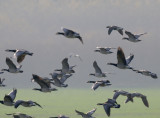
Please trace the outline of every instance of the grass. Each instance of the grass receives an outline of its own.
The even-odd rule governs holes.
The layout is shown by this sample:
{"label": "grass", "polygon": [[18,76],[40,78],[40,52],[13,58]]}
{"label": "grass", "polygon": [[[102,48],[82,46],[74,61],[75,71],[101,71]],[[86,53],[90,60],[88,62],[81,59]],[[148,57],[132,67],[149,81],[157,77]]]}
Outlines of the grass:
{"label": "grass", "polygon": [[[12,116],[7,116],[4,114],[9,113],[21,112],[32,116],[36,118],[48,118],[52,116],[56,116],[60,114],[65,114],[65,115],[70,117],[71,118],[81,118],[81,116],[79,116],[75,113],[75,109],[80,110],[78,111],[86,112],[94,108],[97,108],[97,110],[93,115],[94,117],[101,118],[105,118],[107,117],[102,106],[97,106],[96,104],[100,102],[104,102],[107,101],[107,98],[112,98],[113,94],[112,89],[104,88],[105,89],[99,88],[98,90],[94,91],[86,89],[67,89],[69,88],[64,89],[62,88],[55,92],[47,93],[42,93],[40,92],[27,89],[18,89],[16,99],[17,100],[21,99],[22,100],[31,100],[35,101],[40,104],[43,108],[43,109],[40,108],[36,106],[36,107],[27,108],[22,106],[20,106],[16,109],[13,107],[3,106],[5,105],[0,104],[0,118],[8,118]],[[150,107],[148,108],[144,106],[141,100],[142,99],[136,98],[134,99],[134,103],[130,103],[124,104],[124,99],[125,101],[126,97],[120,96],[117,100],[118,103],[122,105],[120,109],[112,109],[111,112],[111,117],[114,118],[159,118],[160,114],[159,110],[160,108],[159,103],[159,99],[160,95],[159,94],[160,90],[158,89],[138,89],[135,91],[142,93],[146,95],[149,102]],[[0,99],[2,100],[5,94],[7,94],[12,90],[8,89],[1,89]],[[134,90],[123,89],[132,92],[134,92]]]}

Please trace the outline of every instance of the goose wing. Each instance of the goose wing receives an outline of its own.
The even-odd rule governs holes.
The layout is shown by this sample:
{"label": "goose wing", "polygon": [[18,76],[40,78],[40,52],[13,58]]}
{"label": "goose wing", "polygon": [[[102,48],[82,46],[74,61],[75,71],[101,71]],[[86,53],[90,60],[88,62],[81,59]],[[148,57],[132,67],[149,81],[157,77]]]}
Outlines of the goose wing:
{"label": "goose wing", "polygon": [[123,35],[123,31],[124,30],[120,29],[117,31],[122,35]]}
{"label": "goose wing", "polygon": [[9,69],[17,69],[16,65],[13,63],[11,59],[7,57],[6,60],[6,64],[8,65]]}
{"label": "goose wing", "polygon": [[24,102],[23,100],[17,100],[14,105],[15,109],[16,108]]}
{"label": "goose wing", "polygon": [[48,83],[43,80],[44,79],[38,76],[39,75],[32,74],[33,78],[33,80],[39,84],[41,88],[50,88],[50,82],[48,82]]}
{"label": "goose wing", "polygon": [[96,108],[95,108],[92,110],[87,112],[87,115],[91,116],[96,110]]}
{"label": "goose wing", "polygon": [[104,104],[103,106],[105,111],[108,117],[109,116],[110,116],[111,111],[110,108],[111,106],[108,104]]}
{"label": "goose wing", "polygon": [[62,60],[62,69],[69,69],[68,58],[66,58]]}
{"label": "goose wing", "polygon": [[141,98],[143,102],[146,107],[149,107],[149,104],[147,99],[146,96],[145,96],[141,97]]}
{"label": "goose wing", "polygon": [[111,26],[108,30],[108,35],[110,35],[114,28],[112,27]]}
{"label": "goose wing", "polygon": [[102,72],[98,65],[96,61],[94,61],[93,64],[94,70],[95,68],[95,73],[102,73]]}
{"label": "goose wing", "polygon": [[133,54],[129,54],[131,55],[126,58],[126,63],[129,64],[131,64],[129,63],[133,60],[134,56]]}
{"label": "goose wing", "polygon": [[27,54],[22,54],[17,57],[17,62],[20,63],[23,61],[26,55]]}
{"label": "goose wing", "polygon": [[77,110],[74,111],[79,115],[86,115],[86,114]]}
{"label": "goose wing", "polygon": [[14,88],[8,95],[8,97],[9,95],[13,102],[15,98],[17,93],[17,89]]}
{"label": "goose wing", "polygon": [[41,108],[42,108],[42,106],[36,102],[33,102],[33,103]]}
{"label": "goose wing", "polygon": [[117,57],[118,63],[119,64],[127,65],[124,53],[121,47],[118,47],[117,53]]}
{"label": "goose wing", "polygon": [[67,79],[68,78],[72,76],[72,74],[67,74],[63,75],[60,79],[61,83],[64,83]]}
{"label": "goose wing", "polygon": [[97,83],[93,84],[92,89],[95,90],[103,83],[101,82],[95,82]]}
{"label": "goose wing", "polygon": [[113,99],[116,100],[120,94],[119,90],[118,92],[115,92],[114,96],[113,94]]}
{"label": "goose wing", "polygon": [[136,39],[135,35],[128,31],[125,31],[125,34],[128,35],[129,39],[130,38]]}
{"label": "goose wing", "polygon": [[66,28],[62,28],[62,29],[67,36],[71,36],[75,34],[75,32],[71,30]]}

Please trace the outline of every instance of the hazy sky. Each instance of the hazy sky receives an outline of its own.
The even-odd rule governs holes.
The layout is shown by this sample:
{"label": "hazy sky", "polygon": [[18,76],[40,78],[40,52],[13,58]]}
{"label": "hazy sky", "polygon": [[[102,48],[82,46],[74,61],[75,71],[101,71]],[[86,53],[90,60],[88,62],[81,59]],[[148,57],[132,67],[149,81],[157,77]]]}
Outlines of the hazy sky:
{"label": "hazy sky", "polygon": [[[72,52],[80,55],[83,60],[83,63],[76,58],[69,59],[69,64],[78,66],[75,69],[76,73],[66,81],[70,88],[75,87],[83,88],[86,87],[90,88],[91,84],[85,83],[89,80],[97,80],[99,79],[88,75],[94,71],[92,64],[95,59],[102,70],[102,71],[116,73],[113,75],[109,75],[104,79],[109,79],[113,85],[111,87],[117,88],[128,87],[159,87],[160,79],[154,80],[149,77],[144,76],[131,71],[132,70],[121,70],[113,66],[105,65],[109,62],[117,62],[116,53],[116,49],[112,55],[104,55],[94,52],[97,46],[106,47],[116,47],[121,46],[123,49],[126,56],[132,53],[136,56],[135,57],[130,65],[137,69],[145,69],[153,72],[160,76],[159,63],[160,58],[159,54],[160,46],[160,38],[159,34],[160,28],[160,13],[159,15],[160,7],[160,0],[0,0],[0,53],[0,68],[8,68],[5,62],[5,57],[11,57],[13,53],[4,52],[5,49],[25,49],[34,53],[33,57],[27,56],[22,63],[22,70],[25,72],[21,74],[14,74],[5,72],[4,74],[0,75],[2,78],[6,78],[5,85],[6,83],[8,88],[18,87],[16,88],[28,87],[33,88],[38,85],[35,83],[31,83],[32,74],[36,74],[43,77],[50,77],[49,75],[54,69],[61,68],[61,61]],[[142,33],[147,32],[148,34],[141,37],[142,41],[138,43],[132,43],[122,39],[123,37],[118,33],[113,31],[110,37],[107,33],[106,25],[116,25],[121,27],[134,33]],[[69,39],[62,36],[57,36],[55,32],[61,31],[61,27],[65,27],[76,31],[83,37],[84,45],[77,39]]]}

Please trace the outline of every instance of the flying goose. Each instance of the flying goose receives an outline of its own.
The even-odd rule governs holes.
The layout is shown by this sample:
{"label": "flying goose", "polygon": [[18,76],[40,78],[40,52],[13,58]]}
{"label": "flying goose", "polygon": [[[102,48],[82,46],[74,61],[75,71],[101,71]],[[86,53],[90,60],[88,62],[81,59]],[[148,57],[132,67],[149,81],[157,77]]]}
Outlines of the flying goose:
{"label": "flying goose", "polygon": [[157,74],[151,72],[146,70],[132,70],[138,73],[141,73],[142,75],[149,76],[155,79],[159,78],[157,76]]}
{"label": "flying goose", "polygon": [[[69,84],[64,84],[65,80],[66,82],[67,76],[66,79],[63,75],[60,80],[58,76],[60,75],[57,73],[50,73],[50,75],[51,75],[54,82],[53,81],[53,85],[54,85],[58,87],[67,87],[68,85]],[[68,77],[69,77],[69,76],[68,75]]]}
{"label": "flying goose", "polygon": [[24,107],[28,107],[37,106],[41,108],[42,108],[41,105],[40,105],[36,102],[30,100],[26,101],[22,100],[17,100],[14,105],[15,108],[18,108],[20,104],[21,105]]}
{"label": "flying goose", "polygon": [[1,79],[0,77],[0,87],[4,87],[7,86],[3,84],[3,83],[5,79],[6,78]]}
{"label": "flying goose", "polygon": [[24,71],[20,70],[22,66],[21,64],[18,68],[15,64],[14,64],[10,58],[6,57],[6,64],[8,65],[9,69],[3,69],[0,71],[6,71],[12,73],[24,73],[22,72]]}
{"label": "flying goose", "polygon": [[109,115],[110,117],[111,108],[120,108],[120,104],[117,104],[116,100],[112,99],[108,99],[108,101],[104,103],[99,103],[96,105],[103,105],[105,111],[108,117]]}
{"label": "flying goose", "polygon": [[137,35],[130,33],[132,32],[126,31],[125,30],[125,34],[129,36],[127,37],[129,38],[125,37],[121,39],[125,39],[132,42],[138,42],[142,40],[139,40],[139,37],[145,34],[146,34],[148,33],[137,34]]}
{"label": "flying goose", "polygon": [[90,75],[92,75],[96,77],[100,77],[98,78],[102,77],[106,77],[106,73],[103,73],[99,67],[96,61],[94,61],[93,64],[94,70],[95,68],[95,73],[91,73]]}
{"label": "flying goose", "polygon": [[43,92],[48,92],[55,91],[58,89],[53,88],[52,89],[50,84],[53,82],[46,80],[45,80],[41,77],[37,75],[33,74],[32,73],[33,78],[31,80],[36,82],[36,83],[40,85],[41,88],[35,88],[32,90],[37,90]]}
{"label": "flying goose", "polygon": [[123,28],[116,26],[109,26],[105,27],[108,28],[108,35],[110,35],[113,30],[117,30],[122,36],[123,34]]}
{"label": "flying goose", "polygon": [[[134,92],[136,93],[132,93],[131,95],[132,99],[135,97],[143,99],[142,100],[143,104],[147,107],[149,107],[149,102],[148,104],[147,96],[144,95],[140,93]],[[126,104],[128,102],[127,100]]]}
{"label": "flying goose", "polygon": [[17,89],[13,88],[13,89],[7,96],[6,94],[3,101],[0,101],[1,104],[8,106],[13,106],[14,104],[14,100],[16,96],[17,92]]}
{"label": "flying goose", "polygon": [[64,115],[60,115],[56,117],[49,117],[52,118],[70,118]]}
{"label": "flying goose", "polygon": [[63,32],[59,32],[55,33],[58,35],[62,35],[68,38],[77,38],[81,41],[82,45],[83,43],[82,37],[78,34],[80,33],[77,33],[69,29],[65,28],[60,28],[64,31]]}
{"label": "flying goose", "polygon": [[14,118],[33,118],[33,117],[23,113],[18,113],[20,112],[16,113],[6,114],[7,115],[12,115],[13,117]]}
{"label": "flying goose", "polygon": [[98,49],[93,51],[98,52],[100,52],[102,54],[110,54],[114,52],[110,51],[112,49],[116,49],[117,48],[108,47],[95,47]]}
{"label": "flying goose", "polygon": [[113,97],[114,101],[115,100],[117,99],[119,95],[126,96],[127,98],[125,102],[126,103],[129,101],[133,102],[133,97],[132,99],[131,93],[128,92],[123,90],[115,90],[112,92],[116,92],[115,93]]}
{"label": "flying goose", "polygon": [[126,58],[125,57],[124,53],[121,47],[118,47],[117,54],[117,62],[118,60],[117,64],[113,63],[107,63],[108,65],[112,65],[117,67],[121,69],[133,69],[133,68],[129,66],[129,63],[133,60],[134,56],[133,54],[129,54],[131,55]]}
{"label": "flying goose", "polygon": [[68,62],[68,58],[64,58],[61,63],[62,63],[62,69],[57,69],[54,71],[59,71],[63,73],[61,74],[71,74],[76,72],[72,69],[76,66],[69,66]]}
{"label": "flying goose", "polygon": [[100,86],[103,87],[111,85],[109,80],[101,80],[97,81],[89,81],[86,83],[93,83],[92,89],[95,90]]}
{"label": "flying goose", "polygon": [[86,113],[81,112],[77,110],[74,111],[79,115],[80,115],[84,118],[95,118],[91,115],[96,111],[96,108],[92,109],[94,110],[89,111]]}
{"label": "flying goose", "polygon": [[21,63],[24,59],[26,55],[32,56],[33,54],[33,53],[23,49],[7,49],[4,51],[10,52],[14,52],[14,53],[13,57],[16,58],[18,63]]}

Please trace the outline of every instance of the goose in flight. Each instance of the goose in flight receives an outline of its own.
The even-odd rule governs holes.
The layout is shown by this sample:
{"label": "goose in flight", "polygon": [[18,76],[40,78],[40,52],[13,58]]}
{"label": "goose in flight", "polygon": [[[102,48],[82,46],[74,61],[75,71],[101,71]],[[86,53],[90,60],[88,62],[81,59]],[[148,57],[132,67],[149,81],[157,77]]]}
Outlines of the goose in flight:
{"label": "goose in flight", "polygon": [[141,36],[145,34],[146,34],[148,33],[137,34],[137,35],[130,33],[132,32],[126,31],[125,32],[125,33],[128,37],[129,38],[125,37],[121,39],[127,40],[133,42],[137,42],[142,41],[138,38]]}
{"label": "goose in flight", "polygon": [[68,77],[72,76],[71,75],[69,76],[65,76],[65,75],[61,77],[60,78],[58,73],[50,73],[50,75],[51,75],[54,82],[53,81],[53,85],[57,86],[58,87],[67,87],[68,85],[69,84],[64,84],[64,83]]}
{"label": "goose in flight", "polygon": [[122,36],[123,34],[123,28],[116,26],[109,26],[105,27],[108,28],[108,35],[110,35],[113,30],[117,30]]}
{"label": "goose in flight", "polygon": [[146,70],[132,70],[143,75],[152,77],[153,79],[157,79],[157,77],[158,79],[157,74],[151,72]]}
{"label": "goose in flight", "polygon": [[62,35],[68,38],[78,38],[81,42],[83,45],[83,41],[82,38],[79,33],[76,33],[76,32],[66,28],[60,28],[64,31],[63,32],[59,32],[55,33],[58,35]]}
{"label": "goose in flight", "polygon": [[58,89],[52,88],[51,87],[51,83],[53,82],[46,80],[45,80],[41,77],[37,75],[33,74],[32,73],[33,78],[31,80],[35,82],[40,85],[41,88],[35,88],[32,90],[37,90],[43,92],[48,92],[55,91]]}
{"label": "goose in flight", "polygon": [[118,47],[117,54],[117,62],[118,60],[117,64],[113,63],[107,63],[108,65],[112,65],[117,67],[121,69],[133,69],[133,68],[129,66],[130,62],[133,60],[134,56],[133,54],[129,54],[131,55],[126,58],[125,57],[124,53],[121,47]]}
{"label": "goose in flight", "polygon": [[98,65],[96,61],[94,61],[93,64],[94,70],[95,68],[95,73],[91,73],[90,75],[94,75],[93,76],[101,78],[102,77],[106,77],[106,73],[103,73]]}
{"label": "goose in flight", "polygon": [[93,83],[92,89],[95,90],[100,86],[103,87],[112,85],[111,84],[109,80],[100,80],[98,81],[89,81],[86,83]]}
{"label": "goose in flight", "polygon": [[52,118],[70,118],[64,115],[60,115],[56,117],[49,117]]}
{"label": "goose in flight", "polygon": [[62,69],[57,69],[54,71],[59,71],[63,73],[61,74],[71,74],[76,72],[72,69],[76,66],[69,66],[68,59],[69,58],[64,58],[62,61]]}
{"label": "goose in flight", "polygon": [[3,69],[0,71],[6,71],[12,73],[24,73],[22,72],[24,71],[20,70],[22,66],[21,64],[18,68],[15,64],[14,64],[10,58],[6,57],[6,64],[8,65],[9,69]]}
{"label": "goose in flight", "polygon": [[112,99],[108,99],[108,101],[104,103],[99,103],[96,105],[103,105],[105,111],[108,117],[109,115],[110,117],[111,108],[120,108],[120,104],[117,104],[116,100]]}
{"label": "goose in flight", "polygon": [[13,106],[14,104],[14,100],[16,96],[17,92],[17,89],[13,88],[13,89],[7,96],[6,94],[3,101],[0,101],[1,104],[8,106]]}
{"label": "goose in flight", "polygon": [[110,54],[114,52],[110,51],[112,49],[116,49],[117,48],[107,47],[102,48],[104,47],[95,47],[98,49],[93,51],[98,52],[100,52],[102,54]]}
{"label": "goose in flight", "polygon": [[[147,96],[144,95],[140,93],[135,92],[137,93],[132,93],[131,96],[132,98],[137,97],[137,98],[141,98],[141,99],[143,103],[146,107],[149,107],[149,102],[148,104]],[[126,103],[127,103],[127,102],[126,101]]]}
{"label": "goose in flight", "polygon": [[7,49],[4,51],[10,52],[14,52],[14,53],[13,57],[16,58],[18,63],[21,63],[24,59],[26,55],[32,56],[33,54],[33,53],[23,49]]}
{"label": "goose in flight", "polygon": [[116,100],[117,99],[119,95],[126,96],[127,98],[125,102],[126,103],[129,101],[133,102],[133,97],[132,99],[131,93],[128,92],[123,90],[115,90],[112,92],[115,92],[114,96],[113,94],[113,99]]}
{"label": "goose in flight", "polygon": [[23,113],[18,113],[20,112],[16,113],[6,114],[7,115],[12,115],[13,117],[14,118],[33,118],[33,117]]}
{"label": "goose in flight", "polygon": [[74,111],[79,115],[80,115],[84,118],[95,118],[91,115],[96,111],[96,108],[93,109],[93,110],[86,112],[88,113],[81,112],[77,110]]}
{"label": "goose in flight", "polygon": [[26,101],[22,100],[17,100],[14,105],[15,108],[18,108],[20,104],[21,105],[24,107],[28,107],[37,106],[41,108],[42,108],[41,105],[40,105],[36,102],[30,100]]}
{"label": "goose in flight", "polygon": [[5,79],[6,78],[1,79],[0,77],[0,87],[4,87],[7,86],[3,84],[3,83]]}

